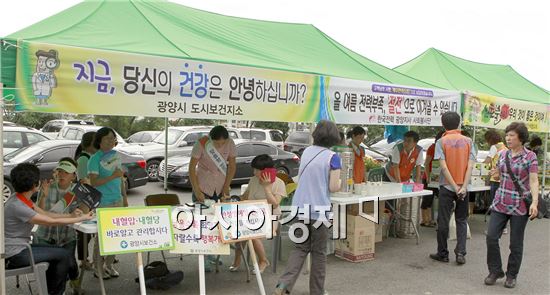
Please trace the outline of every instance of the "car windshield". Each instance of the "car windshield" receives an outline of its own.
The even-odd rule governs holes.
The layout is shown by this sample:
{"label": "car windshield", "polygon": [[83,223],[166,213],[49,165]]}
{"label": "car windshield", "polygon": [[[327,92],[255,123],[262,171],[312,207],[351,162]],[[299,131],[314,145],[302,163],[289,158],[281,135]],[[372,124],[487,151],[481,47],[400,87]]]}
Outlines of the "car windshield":
{"label": "car windshield", "polygon": [[[170,145],[174,144],[184,132],[180,130],[169,129],[168,132],[168,138],[167,143]],[[154,142],[161,144],[165,144],[166,142],[165,131],[164,131],[158,135],[153,141]]]}
{"label": "car windshield", "polygon": [[14,151],[4,156],[4,160],[10,162],[20,163],[25,161],[37,153],[37,151],[41,148],[36,145],[29,145],[31,146],[24,147]]}

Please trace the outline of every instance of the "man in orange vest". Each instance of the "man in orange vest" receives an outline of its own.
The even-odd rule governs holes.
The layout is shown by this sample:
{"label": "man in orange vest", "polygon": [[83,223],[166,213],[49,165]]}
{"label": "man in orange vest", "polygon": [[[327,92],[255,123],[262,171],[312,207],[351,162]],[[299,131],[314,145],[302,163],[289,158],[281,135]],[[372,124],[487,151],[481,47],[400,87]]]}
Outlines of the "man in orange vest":
{"label": "man in orange vest", "polygon": [[365,164],[364,160],[365,156],[365,151],[361,144],[364,140],[366,135],[365,129],[359,126],[355,126],[348,134],[348,136],[351,140],[348,146],[353,150],[354,154],[353,175],[353,180],[355,184],[359,183],[366,182]]}
{"label": "man in orange vest", "polygon": [[459,129],[461,119],[459,114],[455,112],[448,112],[443,114],[441,118],[443,126],[446,131],[442,138],[436,142],[435,159],[440,161],[440,178],[437,237],[438,251],[434,254],[430,254],[430,258],[442,262],[449,262],[447,243],[449,232],[449,222],[454,209],[457,235],[457,244],[455,250],[456,260],[457,264],[465,264],[466,249],[468,206],[467,189],[470,179],[473,167],[476,160],[475,150],[471,139],[462,135]]}
{"label": "man in orange vest", "polygon": [[419,140],[419,134],[413,131],[409,131],[404,134],[404,141],[395,145],[393,149],[392,148],[391,161],[386,166],[386,180],[394,182],[406,182],[411,179],[413,170],[416,167],[415,183],[422,183],[421,165],[423,164],[424,158],[421,147],[417,144]]}

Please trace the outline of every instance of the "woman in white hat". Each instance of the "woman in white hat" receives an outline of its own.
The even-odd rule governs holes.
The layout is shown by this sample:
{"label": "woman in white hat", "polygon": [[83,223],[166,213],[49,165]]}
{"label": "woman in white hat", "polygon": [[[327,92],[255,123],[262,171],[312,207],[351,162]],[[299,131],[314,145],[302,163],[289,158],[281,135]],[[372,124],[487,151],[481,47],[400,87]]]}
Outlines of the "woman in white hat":
{"label": "woman in white hat", "polygon": [[[70,213],[68,207],[71,203],[73,199],[72,189],[74,188],[76,178],[77,164],[71,157],[61,158],[53,174],[53,179],[42,181],[37,201],[37,206],[44,210],[59,213]],[[76,245],[76,234],[74,228],[67,226],[44,226],[40,225],[37,231],[37,239],[39,244],[44,244],[58,246],[65,248],[74,256]]]}

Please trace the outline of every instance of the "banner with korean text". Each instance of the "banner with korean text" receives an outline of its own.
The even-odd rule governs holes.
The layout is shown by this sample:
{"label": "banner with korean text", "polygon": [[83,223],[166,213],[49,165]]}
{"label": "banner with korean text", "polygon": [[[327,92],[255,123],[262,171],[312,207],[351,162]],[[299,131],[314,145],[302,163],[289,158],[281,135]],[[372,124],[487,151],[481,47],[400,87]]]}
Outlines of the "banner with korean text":
{"label": "banner with korean text", "polygon": [[156,207],[108,208],[101,208],[97,209],[99,245],[101,256],[125,253],[133,253],[151,251],[169,250],[174,248],[174,241],[171,214],[172,209],[168,206],[154,206]]}
{"label": "banner with korean text", "polygon": [[504,98],[473,92],[466,92],[464,102],[464,124],[481,127],[504,129],[511,123],[515,121],[525,122],[531,132],[550,132],[550,105],[540,104]]}
{"label": "banner with korean text", "polygon": [[167,117],[299,122],[315,122],[324,119],[350,124],[439,125],[441,113],[451,110],[460,110],[460,94],[456,92],[377,83],[311,74],[213,62],[83,48],[23,41],[19,41],[16,75],[16,111]]}
{"label": "banner with korean text", "polygon": [[329,117],[335,122],[343,124],[403,125],[441,126],[441,115],[449,111],[460,112],[461,102],[460,93],[453,91],[431,89],[376,83],[339,78],[325,78],[327,87],[326,92]]}
{"label": "banner with korean text", "polygon": [[175,247],[170,253],[182,254],[205,255],[230,255],[230,245],[222,243],[222,241],[215,216],[211,214],[205,215],[205,219],[201,220],[194,215],[192,211],[180,206],[173,208],[172,215],[172,220],[175,242]]}

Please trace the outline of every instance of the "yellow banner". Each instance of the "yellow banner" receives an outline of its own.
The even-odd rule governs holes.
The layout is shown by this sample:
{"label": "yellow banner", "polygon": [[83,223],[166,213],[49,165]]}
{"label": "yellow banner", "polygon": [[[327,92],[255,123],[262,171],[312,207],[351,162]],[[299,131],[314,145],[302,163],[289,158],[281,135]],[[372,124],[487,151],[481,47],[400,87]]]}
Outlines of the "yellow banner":
{"label": "yellow banner", "polygon": [[511,123],[516,121],[525,122],[531,132],[550,132],[550,105],[540,104],[504,98],[473,92],[468,92],[465,94],[464,107],[464,124],[474,126],[500,129],[504,129]]}

